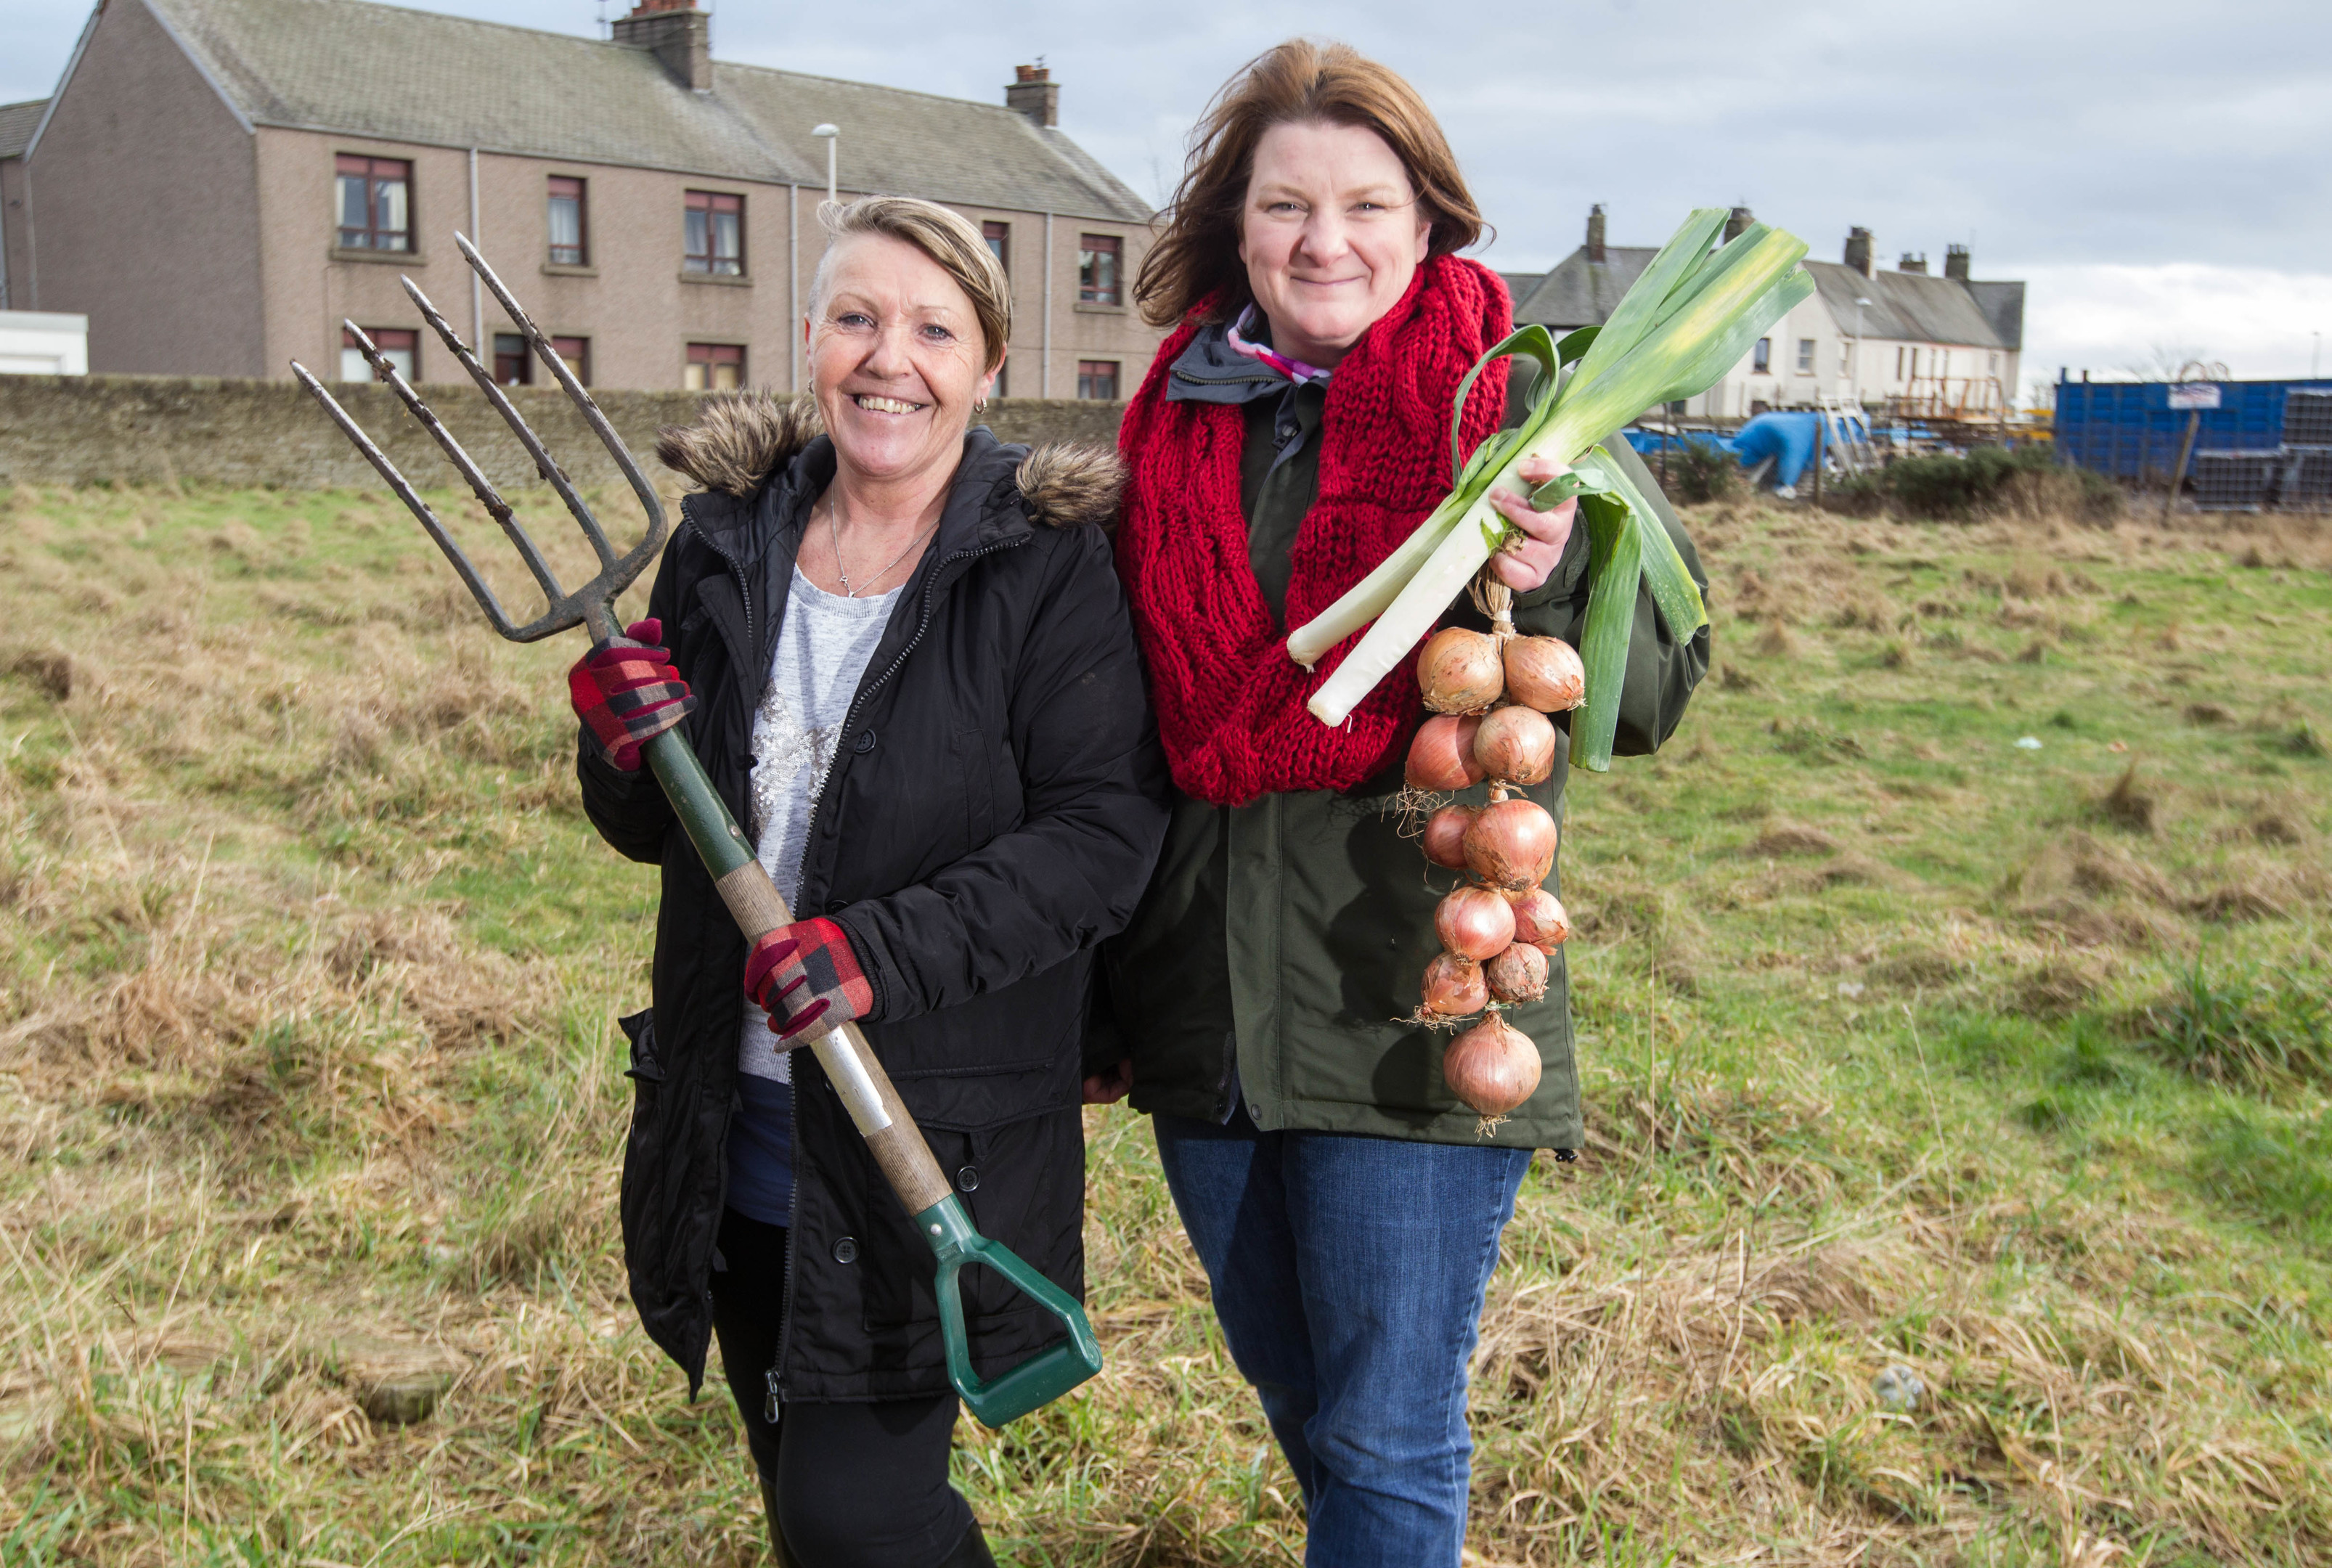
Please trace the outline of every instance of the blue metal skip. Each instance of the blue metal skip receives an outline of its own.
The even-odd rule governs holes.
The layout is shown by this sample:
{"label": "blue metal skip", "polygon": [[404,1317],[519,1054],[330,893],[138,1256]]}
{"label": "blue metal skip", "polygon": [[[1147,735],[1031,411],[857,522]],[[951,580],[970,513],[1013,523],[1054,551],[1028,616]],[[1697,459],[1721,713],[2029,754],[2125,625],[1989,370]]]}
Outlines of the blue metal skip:
{"label": "blue metal skip", "polygon": [[[2055,442],[2060,461],[2117,477],[2136,480],[2148,474],[2166,477],[2177,463],[2190,416],[2188,411],[2168,407],[2168,383],[2073,381],[2060,378],[2056,388]],[[2332,389],[2332,379],[2283,381],[2232,381],[2220,384],[2222,406],[2202,412],[2196,451],[2274,450],[2283,443],[2285,397],[2293,389]]]}

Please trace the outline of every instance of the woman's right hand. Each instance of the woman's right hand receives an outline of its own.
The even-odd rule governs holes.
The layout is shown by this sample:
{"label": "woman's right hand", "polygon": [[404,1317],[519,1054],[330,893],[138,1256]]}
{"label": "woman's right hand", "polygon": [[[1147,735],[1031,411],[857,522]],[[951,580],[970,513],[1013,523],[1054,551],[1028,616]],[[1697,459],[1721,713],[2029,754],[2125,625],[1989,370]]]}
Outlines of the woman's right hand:
{"label": "woman's right hand", "polygon": [[696,703],[663,645],[660,619],[645,619],[627,626],[625,637],[583,656],[569,670],[570,702],[607,762],[619,771],[633,772],[641,767],[641,750],[649,740],[681,722]]}
{"label": "woman's right hand", "polygon": [[1131,1057],[1123,1059],[1108,1071],[1085,1077],[1083,1081],[1083,1103],[1088,1104],[1104,1104],[1116,1103],[1129,1093],[1133,1083],[1133,1068]]}

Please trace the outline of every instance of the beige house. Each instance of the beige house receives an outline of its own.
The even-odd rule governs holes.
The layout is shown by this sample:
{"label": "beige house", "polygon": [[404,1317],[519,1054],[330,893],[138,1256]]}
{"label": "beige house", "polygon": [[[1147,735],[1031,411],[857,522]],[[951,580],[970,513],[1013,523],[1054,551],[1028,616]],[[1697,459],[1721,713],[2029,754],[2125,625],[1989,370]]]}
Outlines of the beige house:
{"label": "beige house", "polygon": [[[1682,410],[1688,416],[1737,419],[1768,409],[1811,408],[1825,398],[1901,415],[1934,418],[1997,418],[2012,407],[2021,361],[2024,282],[1972,280],[1967,247],[1950,245],[1942,276],[1929,274],[1925,255],[1905,254],[1894,272],[1875,268],[1869,231],[1857,227],[1849,234],[1842,263],[1805,262],[1817,291],[1790,311],[1725,378]],[[1656,248],[1606,245],[1604,213],[1599,205],[1589,215],[1586,243],[1547,274],[1509,276],[1517,322],[1540,321],[1559,331],[1602,322],[1657,253]],[[1728,238],[1753,221],[1747,208],[1735,208],[1726,228]]]}
{"label": "beige house", "polygon": [[1003,387],[1008,396],[1123,397],[1140,381],[1161,338],[1131,310],[1131,281],[1148,243],[1149,207],[1057,128],[1058,83],[1027,66],[994,105],[716,61],[693,0],[645,0],[604,43],[352,0],[107,0],[93,12],[53,98],[0,109],[0,307],[87,315],[91,371],[283,378],[293,358],[325,373],[361,374],[340,324],[351,318],[428,381],[459,374],[397,283],[408,274],[462,333],[516,379],[533,376],[502,315],[454,250],[454,233],[467,233],[590,382],[608,387],[802,387],[799,323],[824,237],[814,215],[826,195],[830,127],[841,194],[900,193],[944,201],[982,225],[1015,285],[1015,330]]}

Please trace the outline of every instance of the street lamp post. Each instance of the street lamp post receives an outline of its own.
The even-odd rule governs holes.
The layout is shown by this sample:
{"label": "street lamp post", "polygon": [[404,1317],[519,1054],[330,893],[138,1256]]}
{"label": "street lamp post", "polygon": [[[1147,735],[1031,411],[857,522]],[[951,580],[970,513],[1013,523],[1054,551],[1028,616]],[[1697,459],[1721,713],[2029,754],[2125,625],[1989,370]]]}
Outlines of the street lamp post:
{"label": "street lamp post", "polygon": [[831,123],[822,123],[813,128],[812,135],[826,141],[827,156],[827,199],[830,204],[838,201],[836,177],[837,167],[836,157],[839,131],[838,127]]}

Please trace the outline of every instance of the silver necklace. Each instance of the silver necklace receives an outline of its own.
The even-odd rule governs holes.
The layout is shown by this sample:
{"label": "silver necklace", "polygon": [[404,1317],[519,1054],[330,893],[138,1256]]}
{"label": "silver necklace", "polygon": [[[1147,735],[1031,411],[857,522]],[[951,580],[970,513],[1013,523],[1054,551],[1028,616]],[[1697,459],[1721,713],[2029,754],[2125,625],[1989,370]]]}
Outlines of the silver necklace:
{"label": "silver necklace", "polygon": [[[864,591],[854,588],[844,565],[840,545],[838,525],[838,502],[830,491],[826,500],[829,521],[829,533],[836,561],[837,575],[845,589],[845,597],[855,598]],[[900,553],[866,581],[869,588],[893,569],[937,529],[939,521],[936,518],[931,525],[917,534]]]}

